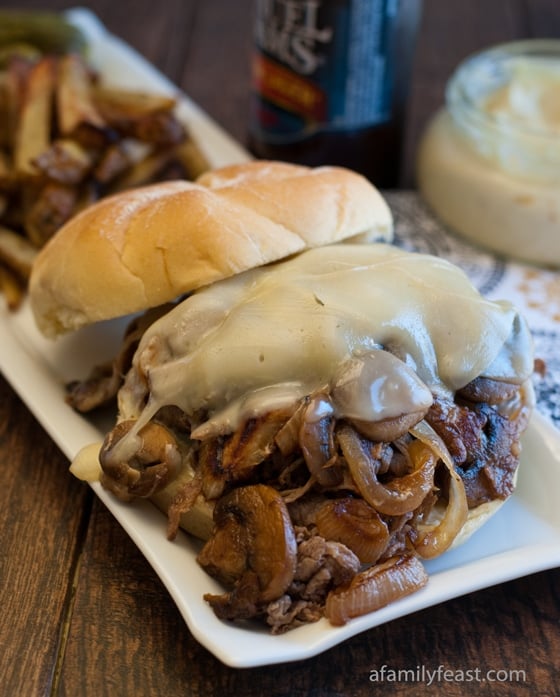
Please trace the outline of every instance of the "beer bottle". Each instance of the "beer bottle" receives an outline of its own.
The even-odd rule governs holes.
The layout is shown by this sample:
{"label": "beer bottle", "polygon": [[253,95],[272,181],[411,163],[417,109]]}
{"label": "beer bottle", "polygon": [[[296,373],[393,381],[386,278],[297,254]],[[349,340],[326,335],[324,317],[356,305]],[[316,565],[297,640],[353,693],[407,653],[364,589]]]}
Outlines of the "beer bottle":
{"label": "beer bottle", "polygon": [[255,0],[255,46],[252,65],[252,89],[249,126],[249,148],[256,157],[288,161],[315,166],[326,164],[346,166],[362,173],[380,188],[391,188],[398,185],[403,132],[404,110],[416,32],[421,8],[421,0]]}

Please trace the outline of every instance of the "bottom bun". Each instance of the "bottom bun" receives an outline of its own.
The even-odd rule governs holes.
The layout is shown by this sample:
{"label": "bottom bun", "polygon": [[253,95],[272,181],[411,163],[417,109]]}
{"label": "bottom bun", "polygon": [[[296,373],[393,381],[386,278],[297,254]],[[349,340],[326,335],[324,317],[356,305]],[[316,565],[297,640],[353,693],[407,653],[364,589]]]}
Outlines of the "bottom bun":
{"label": "bottom bun", "polygon": [[[497,513],[510,497],[503,499],[496,499],[485,502],[470,510],[466,521],[463,527],[459,532],[449,549],[453,549],[463,544],[493,516]],[[514,491],[517,483],[519,468],[515,472],[513,479]]]}
{"label": "bottom bun", "polygon": [[475,508],[470,510],[466,522],[454,540],[450,548],[453,549],[463,544],[491,518],[504,504],[506,500],[496,499],[481,504]]}
{"label": "bottom bun", "polygon": [[[181,514],[179,520],[179,525],[182,529],[203,541],[207,540],[211,536],[213,524],[213,503],[207,501],[203,496],[199,494],[189,511]],[[102,482],[103,474],[99,461],[99,455],[102,443],[93,443],[81,449],[71,463],[70,472],[78,479],[89,483]],[[150,499],[162,513],[168,515],[173,502],[177,495],[193,476],[192,471],[186,467],[175,479],[162,490],[152,495]]]}
{"label": "bottom bun", "polygon": [[[207,501],[203,495],[199,494],[191,508],[186,512],[182,512],[179,517],[179,527],[202,541],[208,540],[211,536],[213,528],[213,520],[214,502]],[[162,513],[169,515],[173,503],[177,495],[185,484],[192,478],[192,473],[187,471],[175,479],[164,489],[152,495],[150,499]]]}

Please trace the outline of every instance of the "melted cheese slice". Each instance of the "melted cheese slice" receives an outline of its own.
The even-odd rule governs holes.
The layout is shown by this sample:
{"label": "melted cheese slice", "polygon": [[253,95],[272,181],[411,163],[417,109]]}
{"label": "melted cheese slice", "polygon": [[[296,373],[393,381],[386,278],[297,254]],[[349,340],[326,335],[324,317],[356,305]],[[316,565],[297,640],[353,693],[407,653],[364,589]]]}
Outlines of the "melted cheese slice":
{"label": "melted cheese slice", "polygon": [[203,409],[211,418],[198,435],[232,431],[243,419],[283,405],[323,387],[332,388],[354,382],[358,389],[331,390],[344,395],[337,408],[357,418],[382,420],[430,405],[433,393],[452,393],[479,375],[523,382],[532,371],[531,337],[524,322],[509,302],[492,302],[483,298],[460,269],[440,258],[407,252],[386,244],[369,245],[340,245],[313,249],[287,261],[241,274],[196,292],[149,328],[142,340],[122,393],[121,413],[131,410],[125,401],[147,380],[150,397],[138,424],[146,423],[161,406],[173,404],[191,416]]}

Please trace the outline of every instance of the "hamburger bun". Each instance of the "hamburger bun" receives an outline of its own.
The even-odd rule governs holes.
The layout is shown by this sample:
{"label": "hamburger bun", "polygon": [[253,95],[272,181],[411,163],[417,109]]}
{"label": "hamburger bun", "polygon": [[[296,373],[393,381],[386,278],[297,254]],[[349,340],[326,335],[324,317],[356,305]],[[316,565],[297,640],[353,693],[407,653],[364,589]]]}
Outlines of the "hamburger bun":
{"label": "hamburger bun", "polygon": [[389,208],[377,190],[362,176],[343,168],[323,167],[314,169],[290,164],[261,161],[226,167],[203,175],[195,182],[176,181],[157,184],[117,194],[90,206],[60,229],[40,253],[34,265],[29,286],[30,303],[38,327],[47,336],[53,337],[95,322],[129,314],[162,304],[201,287],[307,249],[351,239],[355,241],[392,240],[392,220]]}

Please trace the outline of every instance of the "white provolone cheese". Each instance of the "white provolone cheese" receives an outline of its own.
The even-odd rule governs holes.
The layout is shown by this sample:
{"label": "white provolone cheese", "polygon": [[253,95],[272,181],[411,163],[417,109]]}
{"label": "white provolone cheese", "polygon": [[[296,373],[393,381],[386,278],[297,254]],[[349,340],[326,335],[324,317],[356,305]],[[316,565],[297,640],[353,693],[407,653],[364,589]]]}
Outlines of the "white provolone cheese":
{"label": "white provolone cheese", "polygon": [[[531,340],[526,325],[509,302],[491,302],[480,295],[462,271],[440,258],[407,252],[386,244],[368,245],[338,245],[310,250],[288,261],[250,271],[196,292],[149,328],[141,342],[120,398],[122,418],[139,417],[139,427],[165,405],[176,405],[189,415],[204,413],[214,420],[211,431],[229,432],[243,420],[325,387],[341,397],[334,409],[364,420],[389,418],[430,405],[433,393],[452,393],[480,375],[523,382],[532,370]],[[359,380],[366,381],[355,393],[340,386]]]}

